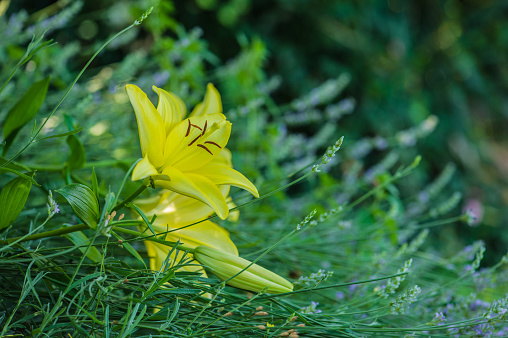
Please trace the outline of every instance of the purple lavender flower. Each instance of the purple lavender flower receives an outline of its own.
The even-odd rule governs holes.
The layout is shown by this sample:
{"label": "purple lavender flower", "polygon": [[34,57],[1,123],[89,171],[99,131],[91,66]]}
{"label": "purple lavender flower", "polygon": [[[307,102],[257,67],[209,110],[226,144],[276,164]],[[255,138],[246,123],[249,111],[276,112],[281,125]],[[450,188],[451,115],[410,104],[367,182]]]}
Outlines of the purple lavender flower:
{"label": "purple lavender flower", "polygon": [[443,312],[436,312],[433,321],[435,325],[443,325],[446,320],[445,316],[444,316]]}

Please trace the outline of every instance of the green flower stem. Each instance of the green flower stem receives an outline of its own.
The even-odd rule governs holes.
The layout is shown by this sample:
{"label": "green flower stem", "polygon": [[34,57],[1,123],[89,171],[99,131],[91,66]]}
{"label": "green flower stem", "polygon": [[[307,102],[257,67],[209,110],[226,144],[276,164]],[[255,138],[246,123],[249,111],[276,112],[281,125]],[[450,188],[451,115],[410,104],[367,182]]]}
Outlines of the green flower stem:
{"label": "green flower stem", "polygon": [[59,236],[69,233],[89,229],[89,226],[85,224],[78,224],[71,226],[49,231],[35,234],[31,235],[12,238],[1,241],[0,242],[1,245],[9,244],[15,242],[22,242],[50,237]]}
{"label": "green flower stem", "polygon": [[133,200],[147,189],[147,187],[146,185],[142,185],[132,194],[124,200],[119,204],[112,209],[112,211],[116,211],[122,208]]}
{"label": "green flower stem", "polygon": [[[25,167],[27,171],[28,170],[33,170],[49,172],[59,172],[65,169],[66,165],[56,165],[58,164],[51,165],[32,163],[26,163],[22,164],[17,162],[12,161],[13,164]],[[88,162],[84,164],[83,168],[87,168],[110,167],[116,166],[121,163],[124,164],[133,162],[137,159],[129,159],[125,160],[108,160]],[[7,159],[0,157],[3,161],[1,162],[7,162]]]}
{"label": "green flower stem", "polygon": [[139,238],[143,240],[147,240],[159,243],[165,245],[173,247],[175,247],[180,250],[185,251],[186,251],[192,254],[192,252],[193,254],[195,249],[184,246],[179,244],[177,245],[172,242],[167,241],[151,236],[152,237],[147,236],[140,232],[132,230],[119,227],[114,227],[114,231],[120,232],[134,236]]}

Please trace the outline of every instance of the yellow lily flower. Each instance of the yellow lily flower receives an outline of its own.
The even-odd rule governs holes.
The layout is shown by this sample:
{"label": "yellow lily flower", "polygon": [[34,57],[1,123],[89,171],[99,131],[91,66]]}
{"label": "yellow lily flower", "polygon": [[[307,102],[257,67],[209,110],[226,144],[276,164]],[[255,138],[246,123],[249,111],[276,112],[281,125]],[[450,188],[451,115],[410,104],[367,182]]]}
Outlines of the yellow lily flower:
{"label": "yellow lily flower", "polygon": [[186,109],[181,99],[175,95],[157,87],[153,86],[153,90],[159,95],[159,101],[156,109],[143,91],[135,85],[127,85],[126,90],[136,115],[143,159],[137,164],[132,173],[132,180],[149,179],[152,186],[167,189],[203,202],[216,212],[221,219],[225,219],[229,212],[225,197],[218,186],[227,185],[237,186],[252,193],[256,197],[260,197],[256,187],[243,175],[226,164],[214,160],[225,148],[230,136],[231,124],[222,113],[222,106],[220,95],[213,85],[208,84],[204,100],[194,108],[189,118],[183,119],[186,113]]}

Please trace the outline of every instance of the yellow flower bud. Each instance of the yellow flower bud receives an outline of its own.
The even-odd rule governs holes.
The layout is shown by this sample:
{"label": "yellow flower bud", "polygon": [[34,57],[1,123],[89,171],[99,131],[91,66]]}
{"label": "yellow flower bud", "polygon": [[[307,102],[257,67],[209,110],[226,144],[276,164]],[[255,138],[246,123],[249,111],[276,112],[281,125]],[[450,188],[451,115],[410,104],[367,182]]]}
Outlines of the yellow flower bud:
{"label": "yellow flower bud", "polygon": [[[234,278],[228,281],[227,284],[241,289],[258,292],[264,289],[269,293],[283,293],[293,291],[293,286],[290,282],[278,275],[256,264],[254,264]],[[207,267],[218,277],[222,280],[227,280],[235,275],[251,264],[251,262],[238,256],[223,252],[208,246],[198,246],[194,252],[194,258],[201,264]]]}

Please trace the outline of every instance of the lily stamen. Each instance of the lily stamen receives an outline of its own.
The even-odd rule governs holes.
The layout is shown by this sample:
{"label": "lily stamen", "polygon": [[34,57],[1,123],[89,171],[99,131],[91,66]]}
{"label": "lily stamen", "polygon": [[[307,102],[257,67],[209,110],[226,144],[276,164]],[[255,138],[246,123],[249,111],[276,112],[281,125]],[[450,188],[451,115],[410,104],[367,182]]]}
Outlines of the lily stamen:
{"label": "lily stamen", "polygon": [[199,134],[193,141],[188,144],[188,146],[190,146],[202,136],[202,134]]}
{"label": "lily stamen", "polygon": [[[202,130],[202,128],[196,125],[192,124],[190,125],[192,126],[199,129],[200,130]],[[189,120],[190,122],[190,119]]]}
{"label": "lily stamen", "polygon": [[188,119],[188,124],[189,122],[187,129],[185,137],[188,137],[190,133],[191,129],[191,127],[193,127],[198,128],[201,132],[202,130],[202,134],[204,134],[206,130],[207,126],[207,121],[205,121],[204,131],[201,127],[200,127],[197,125],[191,123],[190,119]]}
{"label": "lily stamen", "polygon": [[205,120],[205,123],[203,131],[201,135],[203,136],[205,133],[207,129],[207,120]]}
{"label": "lily stamen", "polygon": [[216,143],[212,141],[205,141],[205,145],[206,143],[214,145],[221,149],[222,149],[222,147]]}
{"label": "lily stamen", "polygon": [[205,146],[201,144],[198,144],[197,146],[202,148],[206,150],[206,151],[212,155],[214,154]]}

